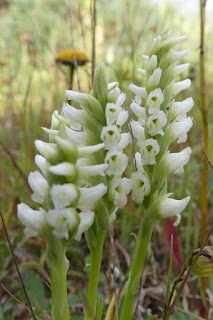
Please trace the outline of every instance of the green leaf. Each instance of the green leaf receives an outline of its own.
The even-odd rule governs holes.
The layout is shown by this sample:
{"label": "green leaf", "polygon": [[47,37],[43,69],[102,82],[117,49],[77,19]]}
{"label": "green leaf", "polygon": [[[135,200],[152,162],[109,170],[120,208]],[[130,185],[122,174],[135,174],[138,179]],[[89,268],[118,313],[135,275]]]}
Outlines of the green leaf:
{"label": "green leaf", "polygon": [[24,282],[28,293],[31,298],[32,296],[32,304],[35,305],[34,301],[38,302],[37,303],[40,307],[44,307],[46,303],[45,302],[45,295],[44,286],[42,282],[35,272],[33,271],[29,271],[24,278]]}

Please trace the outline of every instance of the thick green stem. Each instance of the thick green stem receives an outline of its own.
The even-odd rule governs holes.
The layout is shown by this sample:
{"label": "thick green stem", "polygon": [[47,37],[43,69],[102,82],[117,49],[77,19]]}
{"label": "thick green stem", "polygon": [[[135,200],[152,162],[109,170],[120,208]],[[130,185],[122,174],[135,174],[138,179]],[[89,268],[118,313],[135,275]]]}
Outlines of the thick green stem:
{"label": "thick green stem", "polygon": [[101,264],[103,247],[105,236],[105,232],[101,233],[98,233],[96,239],[97,239],[97,243],[96,247],[92,247],[90,250],[91,264],[90,270],[89,283],[87,299],[87,307],[86,311],[85,320],[93,320],[95,319],[96,311],[96,306],[97,292],[100,269]]}
{"label": "thick green stem", "polygon": [[123,302],[121,316],[120,320],[131,320],[132,308],[134,301],[134,299],[139,283],[145,260],[146,255],[151,236],[156,220],[154,213],[150,212],[146,212],[142,220],[138,237],[137,242],[136,250],[133,257],[133,261],[131,267],[127,284],[126,284],[124,301]]}
{"label": "thick green stem", "polygon": [[52,320],[71,320],[69,309],[67,302],[67,269],[66,250],[66,246],[63,240],[58,239],[53,237],[47,241],[47,262],[50,273],[51,281],[51,291],[52,297],[51,295],[52,309]]}

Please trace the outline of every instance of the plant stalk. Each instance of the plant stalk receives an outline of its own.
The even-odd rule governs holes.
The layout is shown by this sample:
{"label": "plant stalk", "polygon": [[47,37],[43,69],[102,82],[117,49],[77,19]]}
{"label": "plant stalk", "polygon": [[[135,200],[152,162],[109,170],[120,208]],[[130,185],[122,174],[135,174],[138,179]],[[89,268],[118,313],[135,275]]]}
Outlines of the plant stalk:
{"label": "plant stalk", "polygon": [[52,314],[52,320],[71,320],[71,318],[67,301],[67,269],[66,250],[66,246],[63,240],[53,237],[47,241],[47,262],[50,273],[51,282],[51,286]]}
{"label": "plant stalk", "polygon": [[90,248],[90,254],[91,260],[90,271],[89,282],[87,300],[87,305],[85,317],[85,320],[95,320],[96,310],[97,290],[98,286],[98,282],[101,264],[103,247],[104,243],[105,236],[105,232],[103,232],[97,234],[97,243],[96,247],[94,247]]}
{"label": "plant stalk", "polygon": [[[205,57],[204,53],[205,47],[205,12],[206,0],[200,0],[200,97],[202,117],[203,126],[204,134],[204,149],[208,157],[209,155],[209,143],[208,122],[207,105],[206,94],[205,71]],[[202,215],[201,224],[201,240],[204,241],[208,230],[208,163],[205,158],[204,160],[202,174],[201,200],[201,211]],[[201,278],[201,286],[202,296],[204,307],[204,317],[207,318],[207,303],[206,299],[207,279],[205,278]]]}
{"label": "plant stalk", "polygon": [[133,257],[133,261],[131,267],[128,281],[126,285],[124,301],[122,307],[121,316],[120,320],[128,320],[132,319],[131,316],[133,316],[132,309],[136,292],[138,287],[145,260],[148,247],[152,233],[156,220],[154,212],[149,212],[147,211],[144,216],[141,223],[139,234],[137,239],[136,250]]}

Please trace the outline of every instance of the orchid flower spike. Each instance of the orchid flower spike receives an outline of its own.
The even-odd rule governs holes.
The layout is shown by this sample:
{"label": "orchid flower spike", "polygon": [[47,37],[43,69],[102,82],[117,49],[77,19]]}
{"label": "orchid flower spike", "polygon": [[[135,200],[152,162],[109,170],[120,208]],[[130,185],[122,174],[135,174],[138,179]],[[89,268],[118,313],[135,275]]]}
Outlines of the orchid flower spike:
{"label": "orchid flower spike", "polygon": [[[170,153],[169,148],[170,144],[174,142],[181,143],[186,141],[188,132],[192,126],[192,119],[186,115],[193,108],[193,102],[192,98],[188,98],[183,101],[176,101],[176,96],[183,90],[187,89],[192,82],[188,79],[177,82],[176,77],[187,69],[190,64],[178,64],[189,51],[187,50],[179,52],[174,50],[175,45],[184,40],[187,36],[179,37],[174,37],[169,35],[170,30],[167,28],[155,39],[149,54],[145,59],[147,64],[145,69],[138,69],[139,73],[145,77],[145,86],[141,88],[133,84],[129,86],[135,96],[130,106],[137,119],[131,121],[131,126],[133,135],[136,140],[139,152],[136,153],[136,167],[137,171],[133,173],[131,177],[133,186],[132,193],[132,199],[138,203],[143,203],[146,209],[148,204],[150,206],[166,193],[167,185],[167,176],[172,173],[183,173],[183,167],[189,160],[192,149],[188,147],[181,151],[174,153]],[[159,203],[158,217],[163,218],[176,215],[177,219],[175,223],[177,225],[180,221],[180,214],[185,208],[189,201],[189,197],[182,200],[175,200],[167,197]]]}
{"label": "orchid flower spike", "polygon": [[[127,194],[131,191],[132,181],[121,177],[128,164],[128,158],[122,150],[131,142],[131,133],[123,133],[121,128],[128,118],[128,112],[122,106],[127,96],[119,88],[118,83],[106,83],[105,68],[101,63],[97,69],[94,81],[94,87],[90,94],[81,93],[69,90],[66,91],[67,98],[79,104],[78,109],[65,102],[61,114],[54,110],[52,117],[52,124],[50,129],[42,128],[49,136],[49,142],[35,140],[35,145],[40,155],[36,155],[35,161],[41,172],[37,171],[29,174],[29,183],[33,191],[32,200],[42,206],[38,211],[32,209],[23,203],[18,206],[18,216],[25,226],[25,233],[29,236],[41,235],[47,239],[50,233],[59,239],[75,239],[80,240],[82,233],[89,229],[93,223],[98,206],[105,207],[105,212],[102,208],[103,215],[99,214],[97,218],[98,224],[107,229],[110,217],[117,207],[123,207],[127,202]],[[106,205],[102,203],[104,195],[106,195]]]}

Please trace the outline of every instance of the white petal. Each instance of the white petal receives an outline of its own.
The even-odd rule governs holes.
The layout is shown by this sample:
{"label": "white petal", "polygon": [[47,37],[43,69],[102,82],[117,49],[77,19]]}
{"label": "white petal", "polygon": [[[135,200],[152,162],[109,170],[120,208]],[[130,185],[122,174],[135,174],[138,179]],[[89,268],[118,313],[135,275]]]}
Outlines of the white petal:
{"label": "white petal", "polygon": [[80,223],[78,227],[78,230],[74,238],[75,240],[80,241],[83,232],[84,232],[89,229],[92,224],[93,224],[95,213],[91,211],[84,211],[79,214],[80,219]]}
{"label": "white petal", "polygon": [[75,177],[77,173],[77,169],[75,165],[67,162],[65,162],[52,166],[49,167],[49,171],[54,174],[56,175],[65,176]]}
{"label": "white petal", "polygon": [[48,168],[50,165],[48,161],[42,156],[40,155],[36,155],[35,158],[35,162],[37,166],[38,166],[42,173],[45,177],[47,176]]}
{"label": "white petal", "polygon": [[193,124],[192,119],[189,117],[187,117],[187,118],[181,121],[175,121],[171,123],[168,127],[168,129],[167,133],[170,138],[171,141],[178,139],[177,143],[185,142],[187,138],[187,133],[191,128]]}
{"label": "white petal", "polygon": [[118,97],[118,98],[116,102],[117,105],[120,106],[125,102],[126,98],[126,94],[122,92]]}
{"label": "white petal", "polygon": [[108,125],[110,126],[103,127],[101,135],[101,139],[104,141],[105,145],[105,149],[112,149],[116,148],[121,138],[121,135],[119,130],[117,126],[113,125]]}
{"label": "white petal", "polygon": [[130,123],[132,131],[133,136],[141,142],[143,142],[145,139],[144,127],[143,126],[139,124],[139,122],[132,120]]}
{"label": "white petal", "polygon": [[60,239],[64,238],[68,240],[69,236],[69,232],[78,224],[78,215],[75,209],[71,208],[65,208],[67,209],[63,209],[49,210],[47,214],[47,220],[49,224],[49,225],[53,227],[53,232],[52,232],[56,237]]}
{"label": "white petal", "polygon": [[98,164],[100,165],[84,166],[79,166],[78,171],[79,169],[79,179],[82,179],[92,176],[100,175],[102,176],[106,175],[104,174],[108,166],[107,164]]}
{"label": "white petal", "polygon": [[138,68],[139,69],[137,69],[139,73],[145,76],[146,76],[146,70]]}
{"label": "white petal", "polygon": [[159,203],[158,209],[159,211],[159,216],[162,218],[172,217],[175,216],[177,217],[177,221],[174,224],[175,227],[180,221],[180,213],[185,209],[188,204],[190,200],[190,198],[189,196],[181,200],[177,200],[164,197],[162,199]]}
{"label": "white petal", "polygon": [[135,159],[137,171],[142,172],[140,173],[144,172],[144,167],[143,169],[141,154],[138,152],[136,152],[135,157]]}
{"label": "white petal", "polygon": [[85,155],[92,154],[99,151],[100,150],[104,148],[104,143],[99,143],[101,144],[93,145],[89,146],[81,147],[78,148],[79,156],[80,157]]}
{"label": "white petal", "polygon": [[148,61],[149,60],[149,56],[145,55],[142,55],[143,58]]}
{"label": "white petal", "polygon": [[59,131],[57,130],[50,129],[43,127],[41,127],[46,133],[50,135],[57,136],[59,133]]}
{"label": "white petal", "polygon": [[132,191],[132,199],[138,203],[142,203],[144,199],[144,197],[148,195],[150,193],[151,189],[150,181],[149,178],[145,172],[144,173],[140,172],[133,172],[131,176],[133,186]]}
{"label": "white petal", "polygon": [[109,151],[106,156],[105,161],[108,165],[108,167],[106,171],[107,175],[110,175],[121,176],[127,167],[128,161],[128,157],[124,154],[120,152],[114,151]]}
{"label": "white petal", "polygon": [[65,128],[67,136],[71,142],[72,141],[74,144],[79,145],[83,145],[87,144],[87,136],[85,132],[76,131],[71,129],[66,126]]}
{"label": "white petal", "polygon": [[111,125],[115,123],[117,120],[119,115],[122,110],[122,108],[116,104],[112,103],[107,103],[105,111],[106,117],[107,125]]}
{"label": "white petal", "polygon": [[142,164],[145,165],[150,164],[148,165],[153,165],[156,163],[155,158],[155,156],[159,153],[160,149],[159,145],[157,141],[153,139],[148,139],[141,143],[140,147],[140,151],[142,160]]}
{"label": "white petal", "polygon": [[19,219],[25,226],[30,228],[36,232],[40,232],[45,225],[45,215],[44,211],[37,211],[32,209],[27,205],[23,203],[22,203],[18,205],[18,217]]}
{"label": "white petal", "polygon": [[159,111],[160,111],[160,107],[162,103],[164,100],[164,95],[161,89],[159,88],[158,88],[153,91],[150,92],[147,99],[147,104],[149,108],[149,114],[153,114]]}
{"label": "white petal", "polygon": [[184,64],[183,64],[175,67],[175,71],[177,76],[181,74],[183,72],[188,68],[190,64],[188,63]]}
{"label": "white petal", "polygon": [[192,98],[190,97],[181,102],[174,102],[171,106],[169,111],[172,116],[172,118],[176,118],[177,121],[180,121],[186,118],[186,113],[190,111],[194,105],[194,102]]}
{"label": "white petal", "polygon": [[128,117],[129,116],[128,111],[123,110],[119,113],[118,118],[116,122],[116,125],[120,126],[124,126],[122,125],[127,121]]}
{"label": "white petal", "polygon": [[47,143],[40,140],[35,140],[35,145],[37,149],[43,157],[47,159],[49,161],[55,161],[53,160],[57,159],[58,153],[57,145],[53,143]]}
{"label": "white petal", "polygon": [[80,198],[78,204],[78,208],[82,210],[88,210],[92,208],[95,202],[101,198],[107,191],[107,187],[102,183],[93,187],[87,188],[79,188],[80,192]]}
{"label": "white petal", "polygon": [[142,107],[137,103],[133,100],[130,106],[130,107],[135,115],[139,118],[139,121],[141,125],[145,125],[146,121],[147,120],[145,107]]}
{"label": "white petal", "polygon": [[121,151],[125,148],[126,148],[127,145],[132,142],[132,140],[130,132],[126,133],[122,133],[121,135],[121,139],[117,147],[117,150]]}
{"label": "white petal", "polygon": [[28,179],[29,184],[34,193],[31,197],[32,197],[33,201],[37,202],[41,204],[44,201],[48,194],[48,190],[49,188],[48,183],[42,175],[37,171],[30,173]]}
{"label": "white petal", "polygon": [[153,72],[157,67],[157,62],[158,64],[157,60],[157,56],[156,55],[152,55],[149,59],[147,64],[146,73],[148,74],[152,74]]}
{"label": "white petal", "polygon": [[191,80],[189,79],[184,80],[179,82],[177,82],[173,85],[174,95],[176,95],[183,90],[188,89],[191,85]]}
{"label": "white petal", "polygon": [[72,106],[67,103],[64,103],[63,108],[63,112],[68,119],[72,122],[73,121],[80,123],[82,126],[85,122],[85,120],[86,114],[84,110],[82,110],[76,109],[76,108]]}
{"label": "white petal", "polygon": [[109,91],[113,89],[118,86],[118,82],[112,82],[108,84],[108,89]]}
{"label": "white petal", "polygon": [[128,199],[127,196],[130,191],[131,191],[132,187],[132,182],[130,179],[124,178],[120,178],[122,179],[117,179],[113,180],[110,186],[110,196],[114,203],[116,207],[120,208],[124,207],[127,203]]}
{"label": "white petal", "polygon": [[132,84],[129,85],[129,89],[137,96],[142,97],[140,98],[145,98],[147,97],[147,93],[145,88],[142,88],[137,86],[132,83]]}
{"label": "white petal", "polygon": [[62,209],[70,205],[73,201],[77,199],[78,195],[77,189],[75,185],[71,184],[64,184],[62,185],[58,184],[54,184],[52,187],[50,192],[52,201],[56,209]]}
{"label": "white petal", "polygon": [[167,117],[163,111],[160,111],[150,116],[148,120],[146,125],[147,129],[147,130],[151,136],[153,136],[158,135],[156,134],[164,135],[164,132],[162,128],[166,125],[167,121]]}
{"label": "white petal", "polygon": [[148,79],[147,83],[147,87],[149,91],[152,90],[156,89],[158,86],[159,85],[162,72],[163,71],[159,68],[155,69],[153,73]]}

